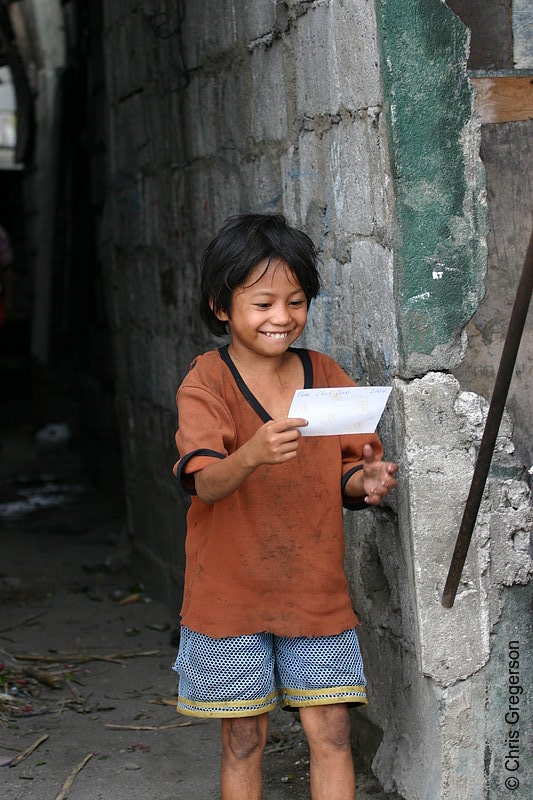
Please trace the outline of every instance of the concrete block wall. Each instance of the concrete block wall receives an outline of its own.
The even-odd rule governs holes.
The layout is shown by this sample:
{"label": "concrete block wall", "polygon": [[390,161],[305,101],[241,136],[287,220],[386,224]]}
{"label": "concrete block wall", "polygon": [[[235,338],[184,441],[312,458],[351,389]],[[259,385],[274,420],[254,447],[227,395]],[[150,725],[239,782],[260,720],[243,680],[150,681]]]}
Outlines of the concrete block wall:
{"label": "concrete block wall", "polygon": [[[465,325],[482,297],[486,257],[487,213],[483,172],[479,156],[480,135],[467,78],[468,34],[444,3],[415,3],[410,7],[395,0],[377,2],[394,195],[394,274],[399,342],[399,368],[394,382],[394,431],[404,483],[397,495],[397,536],[391,520],[376,532],[379,568],[371,572],[373,583],[365,593],[363,574],[353,578],[354,596],[365,595],[366,651],[378,667],[379,687],[364,716],[384,734],[373,764],[384,785],[409,798],[500,797],[508,788],[527,798],[533,769],[527,750],[532,728],[524,715],[520,727],[508,725],[510,662],[502,655],[515,635],[522,644],[522,680],[527,681],[532,668],[528,642],[529,621],[531,498],[513,454],[509,419],[502,428],[491,476],[454,609],[443,610],[440,599],[462,515],[487,407],[477,395],[463,392],[447,371],[462,360],[466,346]],[[505,743],[520,736],[523,744],[519,776],[514,774]],[[350,561],[357,565],[361,547],[369,541],[361,521]],[[380,662],[383,651],[396,679],[387,685]],[[511,629],[507,615],[509,602],[517,610],[519,596],[522,604]],[[381,600],[390,595],[388,608]],[[496,677],[496,662],[503,674]]]}
{"label": "concrete block wall", "polygon": [[386,788],[413,800],[482,799],[506,777],[497,745],[505,731],[505,691],[496,689],[494,660],[505,656],[505,641],[521,640],[524,670],[531,669],[524,602],[529,588],[529,495],[502,456],[512,449],[507,431],[500,445],[500,474],[494,474],[455,610],[442,610],[439,599],[468,487],[484,411],[478,398],[465,393],[445,372],[461,361],[466,343],[463,330],[483,291],[486,215],[478,136],[466,73],[467,33],[441,0],[405,4],[397,0],[288,0],[251,4],[241,0],[187,4],[183,20],[172,7],[105,0],[105,39],[110,167],[107,220],[101,243],[106,258],[130,528],[140,564],[176,607],[182,578],[186,504],[172,477],[175,391],[195,354],[218,344],[201,326],[196,311],[200,252],[228,215],[244,210],[283,211],[293,224],[303,227],[321,247],[323,290],[313,307],[303,344],[331,353],[360,383],[392,383],[395,392],[380,429],[388,455],[401,461],[400,488],[385,508],[346,515],[347,567],[355,606],[362,621],[361,635],[369,681],[370,707],[355,716],[357,741],[373,755],[373,767]]}
{"label": "concrete block wall", "polygon": [[[530,491],[520,476],[520,462],[515,458],[510,418],[506,416],[501,428],[485,494],[454,607],[444,610],[440,601],[489,405],[478,394],[462,392],[456,378],[439,371],[411,381],[394,378],[394,425],[399,444],[402,485],[397,495],[397,518],[390,508],[358,513],[348,540],[347,566],[353,595],[362,623],[360,636],[369,676],[369,706],[355,714],[361,747],[376,751],[372,766],[385,788],[413,800],[504,797],[510,785],[514,796],[526,800],[533,776],[529,744],[532,735],[530,703],[525,694],[533,666],[530,613],[532,564],[529,545],[533,519]],[[509,654],[513,641],[520,650],[515,677]],[[519,707],[513,705],[513,683],[520,687]],[[513,754],[509,741],[521,744]]]}

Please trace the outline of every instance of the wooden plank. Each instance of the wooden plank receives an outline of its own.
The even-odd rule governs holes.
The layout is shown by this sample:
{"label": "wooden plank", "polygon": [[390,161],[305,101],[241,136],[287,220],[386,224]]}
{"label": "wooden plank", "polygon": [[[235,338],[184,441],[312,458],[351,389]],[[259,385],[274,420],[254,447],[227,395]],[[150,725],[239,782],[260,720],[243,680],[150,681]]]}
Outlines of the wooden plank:
{"label": "wooden plank", "polygon": [[528,120],[533,119],[533,76],[521,76],[517,77],[471,77],[471,80],[477,91],[475,105],[483,123],[497,123]]}

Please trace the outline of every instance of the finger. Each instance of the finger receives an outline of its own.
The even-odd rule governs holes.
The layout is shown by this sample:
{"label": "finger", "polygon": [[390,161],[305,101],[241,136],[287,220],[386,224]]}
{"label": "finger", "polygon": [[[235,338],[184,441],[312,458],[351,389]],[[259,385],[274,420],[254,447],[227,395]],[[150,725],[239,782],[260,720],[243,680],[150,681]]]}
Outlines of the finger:
{"label": "finger", "polygon": [[288,418],[277,422],[282,426],[279,430],[285,430],[303,427],[306,427],[308,424],[308,420],[301,418]]}
{"label": "finger", "polygon": [[292,440],[281,442],[278,445],[278,452],[284,454],[282,453],[292,452],[297,450],[299,446],[299,442],[300,436]]}
{"label": "finger", "polygon": [[267,443],[272,449],[277,449],[286,445],[289,444],[293,446],[297,446],[301,437],[301,433],[299,429],[296,428],[292,429],[279,431],[271,431],[266,438]]}
{"label": "finger", "polygon": [[366,504],[374,506],[376,506],[380,504],[383,498],[377,495],[373,494],[373,495],[366,496],[364,499]]}
{"label": "finger", "polygon": [[365,502],[371,505],[379,505],[384,498],[388,495],[389,491],[397,486],[397,481],[393,478],[382,480],[381,484],[376,484],[373,489],[369,492],[365,498]]}
{"label": "finger", "polygon": [[366,443],[363,448],[363,456],[364,460],[367,464],[375,461],[374,451],[370,444]]}
{"label": "finger", "polygon": [[297,446],[287,447],[282,448],[278,448],[275,453],[272,454],[272,459],[270,463],[276,464],[280,464],[290,459],[295,458],[298,454],[298,450]]}
{"label": "finger", "polygon": [[302,437],[301,431],[297,428],[281,431],[277,436],[277,441],[282,442],[297,441]]}
{"label": "finger", "polygon": [[377,487],[369,493],[365,498],[365,502],[371,505],[379,505],[383,499],[388,493],[388,489],[377,488]]}
{"label": "finger", "polygon": [[381,485],[386,493],[397,486],[397,482],[395,478],[390,474],[383,479]]}
{"label": "finger", "polygon": [[294,459],[297,455],[297,451],[293,450],[283,454],[282,455],[280,459],[281,463],[283,463],[291,459]]}

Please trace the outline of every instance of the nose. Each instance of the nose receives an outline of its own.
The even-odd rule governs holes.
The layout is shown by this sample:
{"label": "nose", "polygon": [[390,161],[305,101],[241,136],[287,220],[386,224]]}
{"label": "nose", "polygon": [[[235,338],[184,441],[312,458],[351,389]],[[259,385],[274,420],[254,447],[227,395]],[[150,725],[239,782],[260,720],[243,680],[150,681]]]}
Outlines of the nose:
{"label": "nose", "polygon": [[290,310],[285,303],[277,303],[272,306],[271,315],[271,322],[276,325],[281,326],[289,323],[291,319]]}

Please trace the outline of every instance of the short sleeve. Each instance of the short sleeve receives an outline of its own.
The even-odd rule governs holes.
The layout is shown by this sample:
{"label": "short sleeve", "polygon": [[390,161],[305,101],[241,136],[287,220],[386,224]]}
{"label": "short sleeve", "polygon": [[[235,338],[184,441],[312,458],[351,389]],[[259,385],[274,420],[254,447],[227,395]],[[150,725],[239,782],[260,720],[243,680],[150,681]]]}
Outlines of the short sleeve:
{"label": "short sleeve", "polygon": [[177,394],[178,420],[178,428],[175,439],[180,458],[174,466],[174,473],[185,490],[191,494],[195,494],[193,474],[217,459],[225,458],[235,448],[236,434],[233,419],[226,405],[221,398],[207,389],[200,387],[182,385]]}

